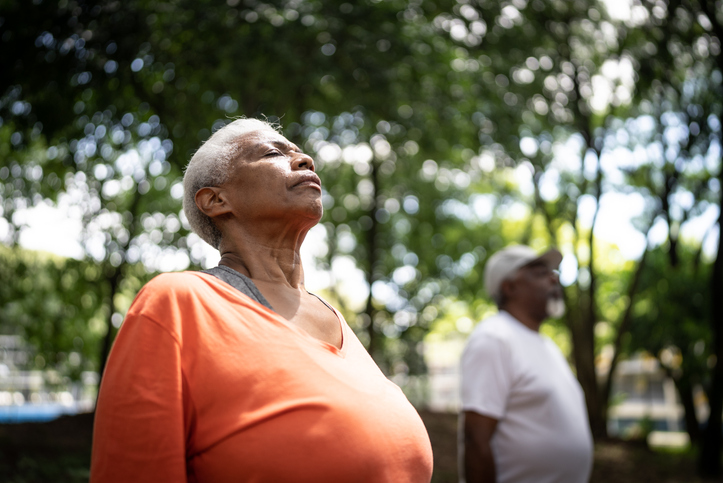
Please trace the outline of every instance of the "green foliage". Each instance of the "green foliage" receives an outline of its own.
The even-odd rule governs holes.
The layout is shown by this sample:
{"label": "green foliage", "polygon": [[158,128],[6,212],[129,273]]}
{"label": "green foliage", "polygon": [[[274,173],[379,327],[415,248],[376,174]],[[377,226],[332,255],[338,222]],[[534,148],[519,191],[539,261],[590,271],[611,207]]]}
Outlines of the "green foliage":
{"label": "green foliage", "polygon": [[26,369],[54,368],[77,379],[82,371],[97,368],[97,344],[104,331],[102,320],[102,294],[98,293],[97,285],[102,273],[96,265],[39,253],[0,247],[0,268],[4,282],[0,291],[0,331],[4,334],[21,335],[34,350],[35,358],[28,361]]}
{"label": "green foliage", "polygon": [[[105,319],[109,317],[110,307],[105,303],[106,297],[105,272],[103,266],[92,262],[63,258],[53,255],[16,248],[0,247],[0,272],[4,281],[0,288],[0,334],[21,336],[29,346],[31,357],[21,369],[54,369],[62,375],[77,379],[83,370],[97,370],[99,366],[98,344],[107,331]],[[148,280],[149,276],[142,267],[130,266],[127,270],[124,285],[118,295],[132,298],[142,283]]]}
{"label": "green foliage", "polygon": [[675,376],[687,378],[693,384],[706,382],[711,354],[712,331],[706,322],[710,305],[709,297],[714,296],[707,291],[708,272],[711,267],[695,262],[695,252],[683,246],[681,264],[676,267],[670,266],[669,255],[662,249],[657,249],[651,253],[641,280],[639,295],[633,309],[634,320],[631,327],[628,351],[636,351],[645,350],[658,357],[661,361]]}

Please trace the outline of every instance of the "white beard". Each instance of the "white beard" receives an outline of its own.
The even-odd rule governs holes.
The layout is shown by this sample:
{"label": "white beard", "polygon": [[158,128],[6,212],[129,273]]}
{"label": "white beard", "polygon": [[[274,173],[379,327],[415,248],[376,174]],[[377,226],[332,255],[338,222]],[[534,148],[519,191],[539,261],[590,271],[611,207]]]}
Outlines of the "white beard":
{"label": "white beard", "polygon": [[564,301],[562,298],[550,298],[547,302],[547,315],[551,318],[558,318],[562,317],[565,313],[566,309]]}

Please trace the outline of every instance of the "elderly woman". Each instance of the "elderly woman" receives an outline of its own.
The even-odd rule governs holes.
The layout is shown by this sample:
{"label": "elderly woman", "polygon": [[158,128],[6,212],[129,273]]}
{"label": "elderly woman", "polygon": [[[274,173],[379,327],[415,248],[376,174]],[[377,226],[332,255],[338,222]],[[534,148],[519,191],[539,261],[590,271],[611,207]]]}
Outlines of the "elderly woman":
{"label": "elderly woman", "polygon": [[184,178],[184,210],[194,231],[222,253],[219,267],[206,271],[163,274],[153,279],[138,294],[118,335],[103,378],[96,413],[91,471],[92,482],[302,482],[428,482],[431,477],[431,447],[422,422],[399,388],[385,378],[337,310],[317,296],[305,291],[300,248],[307,232],[322,218],[321,185],[312,159],[266,122],[242,118],[217,131],[192,157]]}

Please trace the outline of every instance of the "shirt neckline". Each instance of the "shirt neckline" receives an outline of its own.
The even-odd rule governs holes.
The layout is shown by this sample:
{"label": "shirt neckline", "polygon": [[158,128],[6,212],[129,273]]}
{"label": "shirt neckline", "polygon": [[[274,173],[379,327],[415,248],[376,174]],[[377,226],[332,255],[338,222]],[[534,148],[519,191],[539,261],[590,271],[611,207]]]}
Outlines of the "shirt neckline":
{"label": "shirt neckline", "polygon": [[326,306],[333,311],[338,323],[341,336],[341,347],[336,347],[335,345],[315,337],[305,330],[293,324],[274,310],[271,305],[263,296],[251,279],[228,267],[223,266],[225,271],[239,276],[249,287],[254,295],[259,297],[263,302],[257,301],[234,286],[210,273],[199,271],[191,273],[199,274],[203,278],[209,277],[218,283],[235,296],[241,296],[244,301],[248,300],[273,317],[293,332],[320,345],[331,352],[342,357],[346,355],[347,339],[348,339],[345,328],[344,318],[336,309],[326,302],[319,296],[307,291],[309,294],[314,296]]}
{"label": "shirt neckline", "polygon": [[514,327],[519,330],[523,330],[524,333],[528,333],[542,339],[543,335],[538,331],[529,328],[508,312],[504,310],[499,310],[499,314],[504,316],[507,320],[511,322]]}

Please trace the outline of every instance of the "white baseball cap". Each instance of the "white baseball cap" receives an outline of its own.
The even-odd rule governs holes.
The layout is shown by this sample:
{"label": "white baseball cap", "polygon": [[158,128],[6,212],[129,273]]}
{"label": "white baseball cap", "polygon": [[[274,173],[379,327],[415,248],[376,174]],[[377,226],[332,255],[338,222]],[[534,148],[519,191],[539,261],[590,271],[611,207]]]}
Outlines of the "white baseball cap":
{"label": "white baseball cap", "polygon": [[499,303],[501,294],[500,293],[502,282],[520,268],[533,262],[541,261],[547,264],[550,269],[557,269],[562,259],[562,255],[558,250],[553,248],[542,254],[537,254],[531,247],[520,245],[510,246],[498,251],[491,256],[486,264],[484,272],[484,282],[485,288],[489,296]]}

